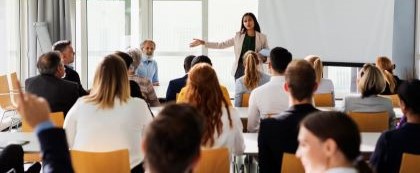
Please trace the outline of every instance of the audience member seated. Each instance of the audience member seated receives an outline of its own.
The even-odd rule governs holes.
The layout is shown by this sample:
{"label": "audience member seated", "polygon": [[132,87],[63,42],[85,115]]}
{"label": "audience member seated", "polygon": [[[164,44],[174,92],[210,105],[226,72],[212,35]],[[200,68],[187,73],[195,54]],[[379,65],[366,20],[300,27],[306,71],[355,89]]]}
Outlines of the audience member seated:
{"label": "audience member seated", "polygon": [[156,46],[155,42],[152,40],[145,40],[141,43],[140,47],[142,52],[142,58],[140,62],[141,62],[139,66],[136,70],[136,75],[147,78],[148,79],[152,82],[154,86],[158,86],[159,85],[158,72],[158,67],[157,62],[153,59],[154,53]]}
{"label": "audience member seated", "polygon": [[401,110],[405,116],[408,121],[398,129],[388,131],[383,133],[379,139],[376,145],[375,150],[370,160],[370,162],[376,170],[376,171],[381,173],[384,172],[396,173],[399,171],[403,153],[417,154],[418,156],[420,153],[420,140],[419,136],[420,132],[420,81],[416,79],[411,81],[403,82],[398,89],[398,95],[400,99],[400,104]]}
{"label": "audience member seated", "polygon": [[280,113],[285,110],[289,107],[289,101],[287,95],[283,89],[284,81],[284,72],[287,66],[292,59],[292,55],[289,51],[285,49],[280,47],[276,47],[271,50],[269,60],[270,58],[269,67],[271,75],[270,81],[263,85],[253,90],[251,93],[249,101],[248,118],[247,130],[250,132],[257,132],[259,128],[260,124],[260,120]]}
{"label": "audience member seated", "polygon": [[266,83],[270,80],[270,76],[264,73],[259,70],[259,67],[261,64],[256,53],[252,51],[249,51],[245,53],[243,57],[245,58],[244,63],[244,76],[243,76],[236,80],[235,87],[235,107],[241,107],[242,105],[242,95],[245,93],[251,93],[251,91],[260,86]]}
{"label": "audience member seated", "polygon": [[257,53],[259,61],[261,65],[259,66],[259,70],[264,73],[266,74],[270,74],[270,72],[268,66],[268,58],[270,54],[270,49],[266,48],[267,49],[263,49]]}
{"label": "audience member seated", "polygon": [[323,78],[323,65],[321,60],[320,57],[314,55],[310,55],[306,57],[305,56],[305,60],[311,63],[311,64],[314,68],[316,73],[316,81],[318,84],[318,88],[315,94],[319,94],[330,93],[334,94],[334,87],[332,81],[329,79]]}
{"label": "audience member seated", "polygon": [[143,129],[152,121],[152,116],[145,101],[141,99],[130,97],[129,88],[129,83],[127,75],[127,70],[124,61],[118,56],[112,54],[106,56],[96,69],[92,89],[89,95],[79,99],[69,112],[64,122],[64,129],[66,130],[69,147],[72,149],[93,152],[100,152],[111,151],[121,149],[128,149],[130,158],[130,166],[133,172],[138,172],[143,168],[139,165],[145,155],[141,151],[141,138],[143,133]]}
{"label": "audience member seated", "polygon": [[147,128],[145,132],[145,136],[143,142],[143,149],[145,154],[145,168],[148,173],[182,173],[191,172],[200,159],[200,145],[204,127],[203,116],[194,107],[184,104],[171,104],[164,107],[164,108],[154,120]]}
{"label": "audience member seated", "polygon": [[312,104],[312,97],[317,88],[315,71],[311,65],[303,59],[298,61],[292,61],[287,68],[285,74],[285,80],[284,89],[288,95],[291,105],[291,107],[283,112],[273,116],[270,118],[262,119],[261,122],[258,138],[258,145],[259,153],[258,155],[260,172],[269,173],[279,173],[281,169],[282,157],[284,152],[291,153],[295,153],[298,146],[297,135],[298,137],[299,124],[303,118],[304,118],[310,113],[318,111]]}
{"label": "audience member seated", "polygon": [[48,101],[52,111],[55,112],[64,112],[65,116],[69,110],[77,100],[79,96],[79,91],[77,83],[61,79],[65,74],[65,68],[62,62],[61,55],[58,51],[52,51],[54,52],[49,52],[42,55],[38,58],[37,67],[40,75],[26,79],[25,83],[25,87],[26,91],[37,95],[38,96],[43,97]]}
{"label": "audience member seated", "polygon": [[185,92],[185,99],[183,102],[191,104],[199,110],[205,117],[205,125],[203,137],[201,143],[203,147],[214,148],[227,147],[232,154],[241,155],[245,148],[242,133],[243,128],[239,113],[236,109],[231,106],[229,106],[224,98],[214,69],[209,64],[201,63],[193,66],[191,69],[189,74]]}
{"label": "audience member seated", "polygon": [[378,69],[381,70],[386,83],[386,85],[385,90],[380,94],[385,95],[389,95],[396,94],[398,87],[401,83],[402,81],[395,75],[393,75],[393,70],[395,67],[394,63],[393,65],[391,61],[391,60],[386,57],[382,56],[376,59],[376,64],[375,64]]}
{"label": "audience member seated", "polygon": [[[51,121],[49,119],[49,115],[51,112],[49,108],[48,102],[42,97],[38,97],[29,93],[23,94],[19,89],[19,97],[17,98],[18,110],[19,113],[28,124],[35,129],[35,133],[39,140],[42,158],[43,172],[46,173],[72,173],[74,172],[71,161],[65,134],[64,130],[60,128],[55,128]],[[16,169],[17,173],[23,170],[23,163],[21,169]],[[23,150],[20,156],[23,162]],[[26,172],[30,172],[31,167],[30,169]],[[20,89],[20,85],[18,82],[19,88]],[[4,163],[2,160],[0,163]]]}
{"label": "audience member seated", "polygon": [[41,169],[41,163],[37,162],[29,167],[27,171],[24,171],[24,163],[23,156],[24,158],[24,153],[23,149],[21,145],[14,144],[10,144],[0,150],[0,172],[5,173],[13,172],[14,173],[39,173]]}
{"label": "audience member seated", "polygon": [[300,128],[298,137],[299,145],[295,155],[300,159],[306,172],[315,173],[363,173],[372,173],[372,171],[364,160],[362,159],[360,149],[361,140],[360,133],[356,124],[350,117],[343,113],[339,112],[317,112],[310,115],[303,119]]}
{"label": "audience member seated", "polygon": [[[212,64],[210,58],[204,55],[202,55],[194,58],[191,63],[191,67],[192,67],[197,64],[201,63],[205,63],[211,66],[212,66]],[[228,106],[232,106],[232,102],[231,104],[229,93],[225,86],[221,85],[220,84],[221,91],[222,89],[223,96],[226,101],[228,105]],[[185,87],[183,88],[182,88],[178,95],[178,96],[176,103],[185,101],[185,97],[186,87]]]}
{"label": "audience member seated", "polygon": [[[126,53],[118,51],[115,53],[120,56],[124,61],[126,65],[128,74],[128,78],[130,82],[130,86],[131,96],[134,97],[138,97],[138,96],[133,96],[133,88],[138,94],[140,99],[141,98],[145,100],[149,105],[154,106],[159,106],[160,104],[152,84],[147,78],[141,77],[138,76],[134,74],[136,68],[137,68],[136,64],[138,64],[139,60],[135,61],[135,58],[127,53]],[[138,54],[134,56],[140,56],[140,54]],[[133,52],[131,52],[131,54],[136,54]]]}
{"label": "audience member seated", "polygon": [[390,128],[394,127],[395,112],[394,114],[392,103],[390,99],[378,96],[384,90],[385,86],[385,81],[380,70],[371,64],[365,64],[362,69],[361,69],[357,80],[357,84],[358,90],[361,94],[360,96],[349,96],[345,97],[344,102],[344,112],[384,112],[384,111],[388,112],[389,117]]}
{"label": "audience member seated", "polygon": [[74,62],[75,56],[74,58],[75,53],[70,41],[68,40],[60,40],[62,41],[57,41],[52,47],[53,51],[58,51],[62,54],[62,58],[65,69],[65,75],[63,79],[77,83],[79,87],[79,96],[83,96],[88,94],[81,84],[79,74],[69,65]]}
{"label": "audience member seated", "polygon": [[169,83],[166,94],[166,101],[168,102],[172,101],[176,101],[176,95],[180,92],[183,87],[185,87],[188,76],[188,72],[191,67],[191,64],[192,60],[196,57],[193,55],[188,55],[184,60],[184,69],[186,74],[183,77],[171,80]]}

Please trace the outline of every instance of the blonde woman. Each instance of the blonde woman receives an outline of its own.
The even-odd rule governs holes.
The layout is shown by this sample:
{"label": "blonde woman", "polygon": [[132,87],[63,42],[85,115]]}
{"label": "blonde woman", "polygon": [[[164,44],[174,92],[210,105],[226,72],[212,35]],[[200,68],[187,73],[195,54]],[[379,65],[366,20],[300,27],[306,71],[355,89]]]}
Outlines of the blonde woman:
{"label": "blonde woman", "polygon": [[318,84],[318,88],[315,94],[330,93],[334,94],[334,87],[332,81],[329,79],[323,78],[323,67],[321,59],[318,56],[314,55],[310,55],[305,57],[305,60],[309,62],[314,67],[316,75],[316,81]]}
{"label": "blonde woman", "polygon": [[245,75],[236,80],[235,87],[235,107],[240,107],[242,106],[241,101],[242,103],[242,95],[245,93],[249,93],[254,89],[266,83],[270,80],[270,76],[260,71],[259,70],[259,66],[261,65],[257,55],[258,54],[253,51],[249,51],[245,53],[244,58]]}
{"label": "blonde woman", "polygon": [[227,147],[231,153],[238,155],[242,154],[245,148],[242,133],[243,126],[238,111],[229,105],[224,98],[215,70],[209,65],[204,63],[200,63],[193,66],[190,70],[187,82],[184,102],[192,105],[198,109],[205,117],[205,121],[203,137],[201,143],[203,147],[214,148]]}
{"label": "blonde woman", "polygon": [[397,90],[398,87],[401,82],[401,81],[398,77],[398,76],[393,75],[393,70],[395,67],[394,63],[393,65],[391,61],[391,60],[384,56],[383,56],[376,58],[376,64],[375,64],[378,69],[380,69],[386,82],[386,87],[384,91],[380,94],[387,95],[396,94]]}
{"label": "blonde woman", "polygon": [[390,99],[378,96],[378,94],[382,93],[385,88],[385,81],[380,70],[371,64],[365,64],[361,70],[358,77],[357,81],[357,85],[358,89],[361,94],[360,96],[349,96],[345,97],[344,102],[344,112],[380,112],[387,111],[389,116],[390,122],[390,127],[394,127],[394,123],[395,115],[392,104]]}
{"label": "blonde woman", "polygon": [[130,166],[133,172],[142,169],[139,165],[145,155],[141,151],[141,139],[143,130],[148,123],[152,121],[152,117],[144,100],[130,97],[129,81],[127,75],[127,70],[124,61],[116,55],[111,54],[106,56],[96,69],[93,85],[89,95],[78,99],[78,100],[70,110],[65,118],[64,127],[66,132],[70,149],[94,152],[98,152],[111,151],[121,149],[128,149],[130,158]]}

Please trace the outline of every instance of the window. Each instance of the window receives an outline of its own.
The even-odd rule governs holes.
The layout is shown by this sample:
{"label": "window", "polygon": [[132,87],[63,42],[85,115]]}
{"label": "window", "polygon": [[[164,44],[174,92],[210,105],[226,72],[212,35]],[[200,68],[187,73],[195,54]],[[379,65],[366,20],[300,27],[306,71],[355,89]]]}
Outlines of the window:
{"label": "window", "polygon": [[13,0],[0,0],[0,23],[3,25],[0,28],[0,54],[2,55],[1,59],[0,68],[0,75],[13,72],[19,72],[20,60],[20,46],[19,29],[20,31],[19,22],[19,1]]}
{"label": "window", "polygon": [[202,34],[202,1],[153,1],[153,26],[152,30],[153,34],[153,39],[156,44],[155,58],[158,64],[159,81],[162,87],[166,88],[168,85],[170,80],[181,77],[185,74],[183,67],[184,58],[189,55],[197,55],[201,54],[201,50],[199,47],[195,48],[189,48],[189,42],[194,38],[200,38]]}
{"label": "window", "polygon": [[[130,47],[139,47],[139,32],[138,28],[139,24],[139,15],[137,15],[139,10],[139,0],[76,0],[76,25],[80,25],[76,29],[76,62],[77,70],[87,70],[88,89],[92,86],[94,75],[97,65],[101,62],[103,57],[117,50],[123,51]],[[83,26],[87,26],[87,57],[82,57],[82,49],[81,44],[82,40],[86,38],[82,38]],[[81,60],[77,61],[78,58],[87,58],[87,69],[84,69],[80,67],[82,65]],[[83,14],[82,5],[81,4],[86,3],[86,14]],[[86,23],[82,23],[84,16],[86,19]]]}

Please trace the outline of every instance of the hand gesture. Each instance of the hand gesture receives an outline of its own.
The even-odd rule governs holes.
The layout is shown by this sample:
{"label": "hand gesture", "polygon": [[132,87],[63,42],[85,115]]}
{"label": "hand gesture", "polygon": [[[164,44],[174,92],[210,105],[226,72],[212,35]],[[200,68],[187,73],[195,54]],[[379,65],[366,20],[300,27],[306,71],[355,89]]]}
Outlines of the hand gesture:
{"label": "hand gesture", "polygon": [[192,41],[189,45],[191,47],[195,47],[200,45],[204,45],[205,43],[205,41],[200,39],[193,39],[193,43]]}

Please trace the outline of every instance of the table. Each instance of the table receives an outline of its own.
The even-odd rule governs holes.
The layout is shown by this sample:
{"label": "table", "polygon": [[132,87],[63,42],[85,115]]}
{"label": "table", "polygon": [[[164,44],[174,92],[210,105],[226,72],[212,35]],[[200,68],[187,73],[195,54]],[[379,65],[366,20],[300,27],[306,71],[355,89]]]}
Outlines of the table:
{"label": "table", "polygon": [[38,140],[36,136],[33,132],[0,132],[0,146],[4,147],[5,146],[11,141],[29,141],[29,143],[22,146],[25,153],[39,153],[40,151],[40,145]]}
{"label": "table", "polygon": [[[361,153],[370,154],[374,152],[377,141],[382,133],[361,132],[361,139],[362,141],[360,147]],[[244,155],[258,155],[258,133],[243,133],[244,140],[245,146]]]}

